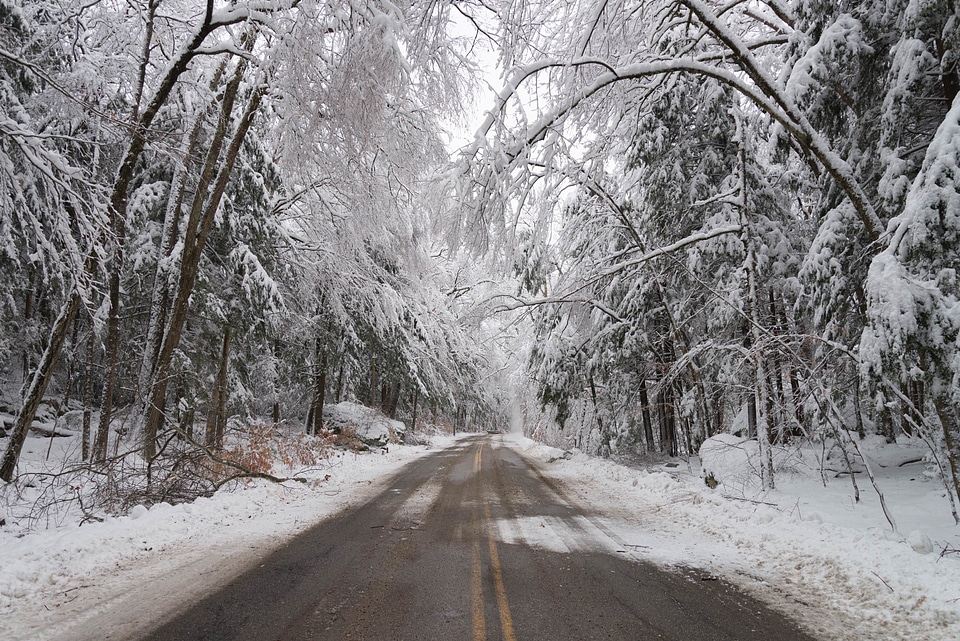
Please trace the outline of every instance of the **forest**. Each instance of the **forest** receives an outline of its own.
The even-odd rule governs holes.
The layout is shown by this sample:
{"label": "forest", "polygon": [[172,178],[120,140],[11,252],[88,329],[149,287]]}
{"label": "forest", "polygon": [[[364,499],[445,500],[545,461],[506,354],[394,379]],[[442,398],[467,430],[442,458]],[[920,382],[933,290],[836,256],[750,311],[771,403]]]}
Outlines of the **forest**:
{"label": "forest", "polygon": [[254,470],[227,455],[240,434],[263,425],[325,443],[324,404],[355,400],[408,423],[455,430],[517,427],[541,440],[567,442],[600,457],[628,451],[669,456],[691,455],[712,435],[734,433],[757,440],[763,486],[775,488],[774,448],[787,443],[832,441],[850,458],[866,434],[919,438],[952,506],[960,491],[960,8],[953,0],[490,0],[0,0],[0,415],[0,477],[7,483],[72,483],[61,475],[28,476],[18,465],[26,436],[51,417],[83,434],[72,473],[110,480],[116,492],[139,501],[184,500]]}

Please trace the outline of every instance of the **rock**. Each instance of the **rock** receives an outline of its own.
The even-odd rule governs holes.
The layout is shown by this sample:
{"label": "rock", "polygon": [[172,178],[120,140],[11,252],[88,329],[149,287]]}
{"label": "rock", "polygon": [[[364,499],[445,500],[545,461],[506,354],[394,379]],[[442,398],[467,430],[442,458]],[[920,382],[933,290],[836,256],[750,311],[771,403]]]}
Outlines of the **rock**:
{"label": "rock", "polygon": [[323,416],[325,426],[335,431],[352,433],[361,442],[371,447],[384,447],[391,442],[396,442],[407,431],[404,423],[391,419],[378,410],[354,403],[348,402],[343,402],[338,404],[324,407]]}
{"label": "rock", "polygon": [[934,544],[926,534],[919,530],[914,530],[907,536],[907,541],[913,550],[921,554],[931,554],[934,550]]}
{"label": "rock", "polygon": [[76,432],[82,431],[82,426],[83,410],[73,410],[67,412],[61,416],[60,420],[64,429]]}
{"label": "rock", "polygon": [[128,516],[133,519],[138,519],[142,517],[148,513],[148,509],[142,505],[137,505],[129,509]]}

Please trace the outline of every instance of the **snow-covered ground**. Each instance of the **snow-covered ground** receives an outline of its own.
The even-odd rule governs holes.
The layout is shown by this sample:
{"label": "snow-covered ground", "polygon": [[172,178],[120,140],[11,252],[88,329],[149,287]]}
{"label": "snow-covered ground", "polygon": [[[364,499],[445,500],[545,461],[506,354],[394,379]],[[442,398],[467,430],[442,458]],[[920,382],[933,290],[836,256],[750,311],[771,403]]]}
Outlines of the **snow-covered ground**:
{"label": "snow-covered ground", "polygon": [[[780,474],[776,492],[752,493],[730,473],[737,461],[716,466],[725,480],[717,489],[707,489],[699,475],[699,462],[645,471],[573,452],[566,455],[513,433],[492,437],[495,447],[511,447],[529,458],[575,502],[589,507],[601,548],[666,565],[700,568],[704,577],[723,576],[796,618],[821,640],[960,640],[960,554],[960,528],[953,526],[941,486],[923,476],[922,464],[893,465],[914,458],[906,447],[885,456],[878,447],[876,472],[901,533],[891,533],[867,480],[860,478],[861,502],[854,504],[849,478],[830,478],[824,489],[817,466],[799,456]],[[424,447],[391,446],[388,453],[342,454],[317,469],[310,484],[273,484],[260,481],[189,504],[133,508],[128,515],[82,526],[58,525],[26,533],[9,525],[0,529],[0,638],[6,641],[121,637],[149,627],[170,608],[227,581],[304,528],[347,507],[370,499],[401,465],[432,451]],[[550,528],[513,526],[529,544],[551,546]],[[30,438],[34,454],[49,440]],[[433,448],[452,442],[442,438]]]}
{"label": "snow-covered ground", "polygon": [[[153,627],[166,613],[234,577],[304,529],[352,505],[360,504],[382,491],[381,484],[401,466],[448,443],[451,437],[436,437],[433,448],[391,445],[389,449],[361,454],[343,452],[310,470],[310,483],[252,481],[236,489],[175,506],[161,503],[148,508],[138,505],[123,516],[96,523],[59,525],[24,533],[13,520],[11,505],[1,515],[9,524],[0,528],[0,641],[32,641],[122,638]],[[30,437],[24,455],[33,469],[43,457],[49,439]]]}

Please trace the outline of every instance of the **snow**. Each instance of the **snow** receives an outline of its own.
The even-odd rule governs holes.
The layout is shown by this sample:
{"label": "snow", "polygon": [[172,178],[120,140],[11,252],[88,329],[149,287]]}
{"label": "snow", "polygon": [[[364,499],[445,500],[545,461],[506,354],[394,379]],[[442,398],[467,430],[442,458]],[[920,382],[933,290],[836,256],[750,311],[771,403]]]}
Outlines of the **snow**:
{"label": "snow", "polygon": [[[921,444],[908,441],[893,448],[878,439],[868,439],[859,446],[869,458],[903,533],[890,532],[871,487],[859,474],[861,502],[853,503],[852,486],[834,452],[807,447],[779,453],[777,491],[760,492],[743,466],[750,464],[751,445],[730,435],[708,443],[703,455],[719,485],[711,490],[702,479],[699,460],[663,462],[645,470],[546,446],[514,433],[489,437],[493,447],[509,447],[526,457],[574,503],[591,509],[572,519],[502,519],[495,525],[500,538],[562,552],[597,551],[653,562],[669,568],[698,568],[712,576],[721,576],[798,620],[819,639],[853,641],[884,639],[937,641],[960,638],[960,530],[952,524],[941,485],[925,476]],[[98,639],[107,625],[114,638],[146,630],[172,609],[229,580],[314,523],[375,497],[402,465],[435,450],[391,444],[386,450],[361,454],[342,453],[311,471],[308,484],[254,482],[186,504],[135,505],[126,515],[84,525],[64,524],[28,532],[8,525],[0,530],[0,638],[11,641]],[[421,487],[400,510],[418,514],[428,509],[440,494],[440,478]],[[50,440],[30,436],[26,449],[35,462],[42,459]],[[434,448],[454,443],[452,436],[434,439]],[[151,585],[151,600],[140,599],[143,585]],[[821,479],[820,460],[824,460],[826,488]],[[57,449],[69,439],[53,439]]]}
{"label": "snow", "polygon": [[336,428],[353,432],[364,443],[371,446],[382,447],[391,442],[395,442],[406,430],[405,424],[400,421],[390,419],[377,410],[355,403],[345,401],[335,405],[328,405],[324,407],[323,412],[325,425],[329,428]]}
{"label": "snow", "polygon": [[[114,639],[149,630],[170,610],[236,576],[272,550],[315,523],[353,505],[365,502],[383,490],[382,483],[404,464],[433,450],[426,448],[390,444],[389,448],[366,454],[342,452],[309,472],[310,482],[276,484],[257,480],[232,491],[222,490],[211,497],[175,506],[164,503],[133,506],[125,516],[107,518],[104,522],[55,526],[26,533],[12,524],[10,510],[0,513],[9,523],[0,530],[0,640],[17,641],[100,639],[107,620]],[[27,458],[42,458],[49,440],[30,437],[24,450]],[[151,585],[151,599],[142,599],[142,586]],[[433,437],[435,445],[450,443],[452,437]]]}
{"label": "snow", "polygon": [[[710,490],[701,478],[699,460],[644,471],[571,451],[566,458],[557,458],[555,450],[514,434],[505,437],[504,446],[515,447],[540,464],[542,473],[559,483],[573,499],[600,514],[590,525],[608,542],[595,548],[610,550],[609,541],[616,543],[617,553],[667,566],[696,568],[724,577],[794,618],[819,639],[854,641],[894,640],[952,641],[960,637],[960,529],[953,524],[941,483],[925,478],[923,463],[908,463],[922,455],[923,444],[909,442],[892,448],[881,445],[882,439],[869,439],[859,446],[869,458],[903,534],[890,532],[875,494],[865,479],[860,480],[861,502],[855,503],[849,477],[830,470],[824,488],[815,447],[778,455],[777,491],[759,492],[744,471],[757,447],[729,435],[707,446],[706,456],[720,485]],[[553,550],[569,537],[544,526],[538,543],[536,530],[518,523],[530,542]],[[833,456],[827,466],[837,468]]]}

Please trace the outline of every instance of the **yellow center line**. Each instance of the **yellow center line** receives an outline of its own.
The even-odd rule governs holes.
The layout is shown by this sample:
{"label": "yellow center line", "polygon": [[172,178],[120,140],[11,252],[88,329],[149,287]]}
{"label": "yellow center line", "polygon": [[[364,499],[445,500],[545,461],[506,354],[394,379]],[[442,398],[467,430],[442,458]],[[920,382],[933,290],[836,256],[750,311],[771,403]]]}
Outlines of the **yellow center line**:
{"label": "yellow center line", "polygon": [[[471,579],[472,587],[472,616],[473,628],[472,641],[486,641],[485,608],[483,597],[482,574],[482,563],[479,540],[475,540],[473,546]],[[478,475],[482,464],[482,444],[476,450],[474,460],[474,472]],[[473,519],[479,530],[480,519],[478,506],[474,504],[473,513]],[[477,475],[478,491],[480,491],[479,484],[479,477]]]}
{"label": "yellow center line", "polygon": [[[482,489],[479,476],[482,466],[483,443],[476,450],[474,464],[479,498],[483,501],[484,513],[483,525],[487,535],[497,607],[500,619],[503,641],[517,641],[503,579],[503,574],[496,543],[492,529],[492,519],[489,504],[482,496]],[[482,563],[479,540],[475,540],[473,546],[471,580],[473,629],[472,641],[486,641],[485,609],[483,600]],[[475,524],[480,524],[479,506],[475,504],[473,514]]]}
{"label": "yellow center line", "polygon": [[498,607],[504,641],[517,641],[513,626],[512,618],[502,576],[502,570],[495,540],[490,531],[491,517],[488,503],[484,500],[484,509],[487,523],[489,547]]}
{"label": "yellow center line", "polygon": [[486,641],[486,636],[484,606],[482,590],[482,571],[479,542],[475,540],[473,551],[472,576],[472,589],[473,641]]}

